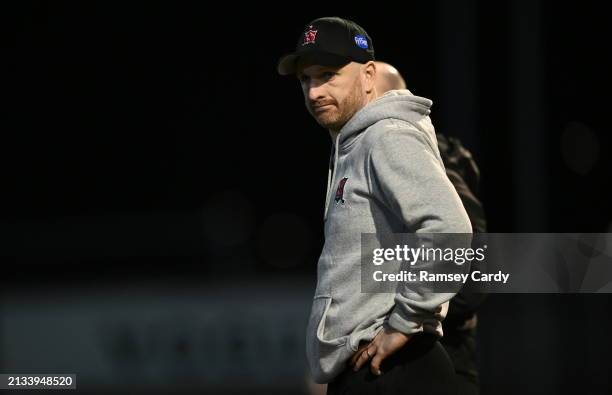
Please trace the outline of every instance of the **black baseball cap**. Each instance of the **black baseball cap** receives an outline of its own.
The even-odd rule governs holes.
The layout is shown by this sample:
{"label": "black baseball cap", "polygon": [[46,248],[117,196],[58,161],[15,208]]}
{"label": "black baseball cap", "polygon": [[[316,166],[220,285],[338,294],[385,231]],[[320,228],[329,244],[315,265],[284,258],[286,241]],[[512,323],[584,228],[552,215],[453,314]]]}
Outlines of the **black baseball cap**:
{"label": "black baseball cap", "polygon": [[337,17],[323,17],[315,20],[307,24],[297,43],[296,51],[281,58],[278,64],[278,71],[282,76],[296,73],[298,62],[302,58],[313,64],[329,66],[342,66],[352,61],[360,63],[365,63],[374,59],[374,51],[372,41],[364,29],[352,21]]}

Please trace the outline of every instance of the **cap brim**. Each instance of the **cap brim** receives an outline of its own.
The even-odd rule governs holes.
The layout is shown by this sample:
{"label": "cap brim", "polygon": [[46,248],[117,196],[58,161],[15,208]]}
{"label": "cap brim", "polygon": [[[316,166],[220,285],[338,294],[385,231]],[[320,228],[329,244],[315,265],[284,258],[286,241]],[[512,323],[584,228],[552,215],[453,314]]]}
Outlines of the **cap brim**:
{"label": "cap brim", "polygon": [[308,51],[298,52],[286,55],[281,58],[278,64],[277,70],[280,75],[291,75],[296,73],[298,65],[301,61],[304,64],[337,67],[343,66],[351,62],[351,59],[347,57],[322,51],[314,50],[316,51]]}

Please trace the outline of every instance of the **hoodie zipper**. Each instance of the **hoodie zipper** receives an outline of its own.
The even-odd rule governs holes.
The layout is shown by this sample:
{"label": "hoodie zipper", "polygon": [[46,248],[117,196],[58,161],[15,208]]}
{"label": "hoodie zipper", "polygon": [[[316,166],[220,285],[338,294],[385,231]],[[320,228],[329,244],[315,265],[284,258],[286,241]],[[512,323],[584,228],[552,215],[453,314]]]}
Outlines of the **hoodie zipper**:
{"label": "hoodie zipper", "polygon": [[326,197],[324,216],[324,221],[326,220],[329,207],[329,204],[331,196],[330,192],[332,191],[333,181],[334,180],[337,168],[338,156],[338,144],[340,136],[340,133],[337,134],[336,140],[332,148],[333,160],[333,171],[331,166],[328,167],[328,179]]}

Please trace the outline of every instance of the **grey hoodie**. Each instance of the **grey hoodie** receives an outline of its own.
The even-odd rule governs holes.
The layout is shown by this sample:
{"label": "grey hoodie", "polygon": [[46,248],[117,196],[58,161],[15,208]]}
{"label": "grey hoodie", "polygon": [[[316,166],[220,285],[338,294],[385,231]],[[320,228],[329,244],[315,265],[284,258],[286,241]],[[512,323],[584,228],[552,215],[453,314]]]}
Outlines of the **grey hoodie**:
{"label": "grey hoodie", "polygon": [[321,383],[329,382],[342,371],[362,340],[369,341],[386,325],[407,334],[426,332],[442,335],[440,322],[445,316],[452,293],[424,293],[417,284],[396,293],[360,293],[361,233],[471,233],[470,222],[457,193],[447,177],[439,152],[434,129],[429,117],[431,100],[413,95],[405,89],[388,92],[359,110],[341,130],[333,144],[324,217],[325,244],[318,262],[317,283],[307,330],[306,345],[307,356],[314,381]]}

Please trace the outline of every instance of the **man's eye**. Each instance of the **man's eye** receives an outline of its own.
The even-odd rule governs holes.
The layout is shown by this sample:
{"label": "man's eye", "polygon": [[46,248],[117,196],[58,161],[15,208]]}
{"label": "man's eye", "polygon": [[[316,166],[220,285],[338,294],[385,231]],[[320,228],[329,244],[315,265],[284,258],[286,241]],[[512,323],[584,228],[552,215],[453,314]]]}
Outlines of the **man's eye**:
{"label": "man's eye", "polygon": [[337,73],[331,72],[326,72],[322,74],[325,79],[329,79],[333,77]]}

